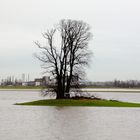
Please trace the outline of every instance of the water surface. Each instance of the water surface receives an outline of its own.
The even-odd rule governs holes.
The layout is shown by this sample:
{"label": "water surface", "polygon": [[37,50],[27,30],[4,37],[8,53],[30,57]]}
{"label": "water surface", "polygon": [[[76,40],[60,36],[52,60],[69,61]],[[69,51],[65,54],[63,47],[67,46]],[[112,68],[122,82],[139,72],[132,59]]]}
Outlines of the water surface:
{"label": "water surface", "polygon": [[[128,108],[96,107],[58,107],[36,106],[19,106],[13,105],[14,103],[41,99],[44,97],[39,96],[39,93],[34,91],[0,91],[0,139],[3,140],[139,140],[140,136],[139,130],[140,130],[140,108]],[[140,101],[140,94],[132,93],[132,95],[124,93],[120,95],[116,93],[97,93],[98,95],[103,96],[107,98],[111,97],[121,99],[121,100],[126,99],[137,102]]]}

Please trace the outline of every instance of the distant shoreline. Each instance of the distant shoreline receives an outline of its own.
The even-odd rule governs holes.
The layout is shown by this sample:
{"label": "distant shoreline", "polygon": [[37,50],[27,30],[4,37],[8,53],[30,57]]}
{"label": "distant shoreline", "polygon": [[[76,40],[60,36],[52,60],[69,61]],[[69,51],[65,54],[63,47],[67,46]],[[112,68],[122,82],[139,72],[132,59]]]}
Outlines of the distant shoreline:
{"label": "distant shoreline", "polygon": [[0,91],[41,91],[41,89],[18,89],[14,88],[16,89],[10,88],[12,89],[8,88],[9,89],[3,88],[4,89],[0,88]]}
{"label": "distant shoreline", "polygon": [[[84,92],[129,92],[130,93],[131,92],[140,93],[140,89],[134,89],[130,88],[132,89],[128,88],[82,88],[81,91]],[[9,88],[0,88],[0,91],[41,91],[41,88],[11,88],[7,87]]]}
{"label": "distant shoreline", "polygon": [[81,90],[83,91],[87,92],[85,91],[90,92],[135,92],[140,93],[140,89],[124,88],[86,88]]}

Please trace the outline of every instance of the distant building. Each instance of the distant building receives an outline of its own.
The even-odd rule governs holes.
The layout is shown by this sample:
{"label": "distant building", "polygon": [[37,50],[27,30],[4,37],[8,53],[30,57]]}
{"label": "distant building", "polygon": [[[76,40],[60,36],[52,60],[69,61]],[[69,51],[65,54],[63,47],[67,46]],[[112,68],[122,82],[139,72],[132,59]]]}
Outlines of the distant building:
{"label": "distant building", "polygon": [[34,83],[35,81],[35,86],[39,86],[43,85],[43,79],[42,78],[39,78],[35,79]]}
{"label": "distant building", "polygon": [[36,78],[34,82],[35,82],[35,86],[45,86],[49,84],[50,84],[51,80],[50,77],[45,76],[42,78]]}
{"label": "distant building", "polygon": [[37,78],[33,80],[35,81],[22,82],[22,86],[45,86],[50,84],[51,82],[51,80],[49,76],[47,76],[49,77],[45,76],[42,78]]}
{"label": "distant building", "polygon": [[29,86],[35,86],[35,81],[28,81],[27,84]]}
{"label": "distant building", "polygon": [[22,86],[28,86],[28,82],[22,82]]}
{"label": "distant building", "polygon": [[51,81],[50,76],[45,76],[41,79],[43,79],[43,85],[46,85],[50,84]]}

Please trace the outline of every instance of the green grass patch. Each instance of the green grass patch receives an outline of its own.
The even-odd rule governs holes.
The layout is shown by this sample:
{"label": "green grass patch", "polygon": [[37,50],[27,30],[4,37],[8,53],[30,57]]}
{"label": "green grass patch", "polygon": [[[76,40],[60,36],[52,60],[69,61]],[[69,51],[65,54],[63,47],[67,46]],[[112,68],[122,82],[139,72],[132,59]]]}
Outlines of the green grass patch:
{"label": "green grass patch", "polygon": [[29,102],[21,103],[17,103],[14,105],[25,105],[40,106],[90,106],[88,107],[92,106],[105,107],[140,107],[140,104],[136,103],[118,102],[120,101],[103,100],[98,100],[82,99],[78,100],[74,99],[57,99],[59,100],[53,99],[48,99],[46,100],[41,100]]}

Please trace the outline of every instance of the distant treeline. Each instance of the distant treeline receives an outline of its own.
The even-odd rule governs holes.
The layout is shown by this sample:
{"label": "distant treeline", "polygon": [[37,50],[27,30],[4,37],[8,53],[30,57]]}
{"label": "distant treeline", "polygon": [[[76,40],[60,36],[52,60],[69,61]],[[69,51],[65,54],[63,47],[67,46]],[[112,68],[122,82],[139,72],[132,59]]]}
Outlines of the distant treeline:
{"label": "distant treeline", "polygon": [[[78,85],[79,87],[84,88],[88,87],[91,88],[140,88],[140,81],[138,80],[126,80],[128,81],[120,80],[116,80],[112,81],[98,82],[93,82],[85,81],[81,82],[80,80],[76,85],[76,87],[78,83]],[[2,80],[0,85],[3,86],[22,86],[22,81],[20,80],[16,80],[18,79],[12,80],[10,77],[9,79],[3,80]],[[47,84],[46,85],[47,87]]]}
{"label": "distant treeline", "polygon": [[140,87],[140,81],[134,80],[129,80],[125,81],[115,80],[113,83],[114,87],[128,88],[131,88]]}
{"label": "distant treeline", "polygon": [[113,81],[99,82],[89,82],[82,84],[82,87],[107,87],[122,88],[140,88],[140,81],[136,80],[129,80],[125,81],[121,80],[115,80]]}

